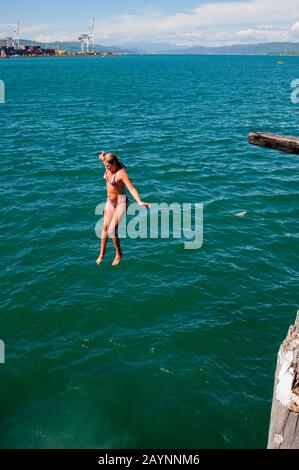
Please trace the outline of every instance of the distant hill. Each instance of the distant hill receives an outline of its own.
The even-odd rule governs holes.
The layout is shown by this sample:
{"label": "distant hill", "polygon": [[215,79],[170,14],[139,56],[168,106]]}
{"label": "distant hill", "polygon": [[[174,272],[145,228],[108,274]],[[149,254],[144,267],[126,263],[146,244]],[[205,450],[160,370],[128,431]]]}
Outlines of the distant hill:
{"label": "distant hill", "polygon": [[[35,46],[39,45],[43,48],[52,48],[58,50],[65,50],[66,52],[73,53],[81,51],[79,41],[63,42],[58,41],[54,42],[50,42],[46,43],[33,41],[32,40],[20,39],[20,45],[24,45]],[[124,49],[116,46],[104,46],[96,44],[94,47],[94,52],[98,52],[129,53],[139,53],[142,51]],[[85,51],[86,46],[84,46]]]}
{"label": "distant hill", "polygon": [[[94,48],[95,52],[105,52],[135,54],[197,54],[242,55],[299,55],[299,43],[283,42],[261,43],[240,45],[209,47],[200,45],[191,47],[175,46],[165,43],[135,42],[133,43],[127,43],[120,46],[105,46],[96,44]],[[23,39],[19,41],[21,45],[39,45],[44,48],[51,48],[63,50],[71,53],[80,52],[80,47],[79,41],[63,42],[56,42],[42,43],[30,40]]]}
{"label": "distant hill", "polygon": [[122,44],[122,46],[130,49],[134,48],[139,50],[137,53],[141,50],[145,53],[156,54],[217,54],[258,55],[299,55],[299,43],[284,42],[286,43],[279,42],[265,43],[239,45],[210,47],[198,45],[190,47],[176,46],[167,43],[135,42]]}
{"label": "distant hill", "polygon": [[299,55],[299,43],[292,43],[288,42],[284,43],[278,42],[274,42],[270,43],[263,43],[253,44],[239,45],[225,46],[213,47],[197,46],[186,48],[181,48],[169,49],[168,51],[164,51],[163,53],[174,54],[226,54],[249,55]]}

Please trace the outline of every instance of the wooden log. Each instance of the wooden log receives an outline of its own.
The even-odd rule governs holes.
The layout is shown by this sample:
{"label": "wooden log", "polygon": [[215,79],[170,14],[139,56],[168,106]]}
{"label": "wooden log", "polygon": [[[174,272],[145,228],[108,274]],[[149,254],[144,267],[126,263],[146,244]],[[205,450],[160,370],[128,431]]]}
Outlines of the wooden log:
{"label": "wooden log", "polygon": [[299,138],[288,136],[277,135],[268,133],[253,132],[249,133],[248,140],[250,144],[256,145],[294,154],[299,154]]}
{"label": "wooden log", "polygon": [[275,378],[274,391],[272,405],[270,425],[268,440],[268,449],[299,449],[299,311],[298,309],[295,325],[290,326],[287,337],[282,344],[279,350]]}

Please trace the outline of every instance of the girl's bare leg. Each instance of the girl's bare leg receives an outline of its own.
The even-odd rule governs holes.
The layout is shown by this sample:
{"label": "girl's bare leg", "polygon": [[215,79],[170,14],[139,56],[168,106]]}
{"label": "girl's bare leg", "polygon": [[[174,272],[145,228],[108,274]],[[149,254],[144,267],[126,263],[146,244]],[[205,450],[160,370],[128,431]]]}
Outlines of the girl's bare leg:
{"label": "girl's bare leg", "polygon": [[102,261],[104,257],[106,250],[106,248],[108,237],[109,236],[105,235],[105,231],[103,229],[101,239],[101,244],[100,253],[96,261],[97,264],[100,264]]}
{"label": "girl's bare leg", "polygon": [[114,266],[118,265],[121,260],[122,256],[122,253],[120,245],[120,240],[118,236],[117,235],[117,228],[119,223],[121,219],[125,213],[127,208],[125,203],[121,203],[115,210],[113,216],[110,223],[108,231],[113,241],[116,253],[115,257],[112,263],[113,267]]}
{"label": "girl's bare leg", "polygon": [[102,231],[101,238],[101,244],[100,253],[96,261],[97,265],[101,263],[104,257],[106,251],[106,247],[108,238],[108,234],[107,230],[113,216],[115,209],[112,204],[107,201],[104,212],[104,218]]}
{"label": "girl's bare leg", "polygon": [[112,263],[113,267],[114,266],[118,265],[121,260],[122,256],[122,253],[120,245],[120,241],[118,237],[117,236],[111,240],[113,240],[113,241],[116,252],[115,258],[114,259]]}

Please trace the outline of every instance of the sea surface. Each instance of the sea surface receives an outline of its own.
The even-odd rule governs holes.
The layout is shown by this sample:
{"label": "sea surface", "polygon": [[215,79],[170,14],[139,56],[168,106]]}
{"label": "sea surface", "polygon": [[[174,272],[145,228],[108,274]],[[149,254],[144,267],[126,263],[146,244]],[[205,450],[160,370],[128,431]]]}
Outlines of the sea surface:
{"label": "sea surface", "polygon": [[[291,81],[299,78],[299,57],[183,56],[129,56],[4,59],[0,61],[0,78],[6,84],[6,103],[0,105],[1,191],[1,298],[0,337],[5,343],[5,364],[0,364],[0,448],[266,448],[277,352],[298,309],[299,187],[299,157],[248,145],[247,138],[249,131],[265,131],[299,136],[299,105],[291,103]],[[101,149],[118,154],[144,201],[155,203],[203,203],[204,240],[200,250],[184,249],[184,238],[126,238],[122,243],[125,258],[117,268],[110,266],[114,256],[111,240],[102,266],[95,265],[100,245],[94,229],[99,219],[94,208],[106,199],[103,169],[96,156]]]}

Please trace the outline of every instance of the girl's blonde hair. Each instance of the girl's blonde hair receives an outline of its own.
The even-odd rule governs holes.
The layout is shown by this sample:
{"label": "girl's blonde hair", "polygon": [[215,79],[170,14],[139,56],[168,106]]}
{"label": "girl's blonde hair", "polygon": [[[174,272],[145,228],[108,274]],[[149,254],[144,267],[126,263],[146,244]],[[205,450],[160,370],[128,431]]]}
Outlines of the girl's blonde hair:
{"label": "girl's blonde hair", "polygon": [[116,161],[117,164],[119,168],[125,168],[125,165],[121,162],[119,160],[117,156],[113,153],[109,153],[111,152],[105,154],[105,160],[103,161],[109,162]]}

